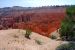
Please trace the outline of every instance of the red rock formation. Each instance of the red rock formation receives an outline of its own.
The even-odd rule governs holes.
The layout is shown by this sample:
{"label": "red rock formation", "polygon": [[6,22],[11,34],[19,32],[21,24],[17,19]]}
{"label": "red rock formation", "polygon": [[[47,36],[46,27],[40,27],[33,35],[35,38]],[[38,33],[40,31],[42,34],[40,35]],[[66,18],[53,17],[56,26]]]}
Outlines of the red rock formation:
{"label": "red rock formation", "polygon": [[[30,11],[12,11],[9,13],[8,14],[10,15],[5,16],[0,18],[1,19],[0,24],[3,25],[6,29],[10,27],[17,29],[30,29],[35,32],[37,32],[42,35],[47,36],[49,36],[50,33],[58,29],[59,27],[60,29],[60,24],[66,14],[66,11],[64,7],[55,7],[57,8],[53,8],[43,9],[45,8],[34,10],[36,9],[34,9]],[[2,30],[2,26],[1,27]]]}

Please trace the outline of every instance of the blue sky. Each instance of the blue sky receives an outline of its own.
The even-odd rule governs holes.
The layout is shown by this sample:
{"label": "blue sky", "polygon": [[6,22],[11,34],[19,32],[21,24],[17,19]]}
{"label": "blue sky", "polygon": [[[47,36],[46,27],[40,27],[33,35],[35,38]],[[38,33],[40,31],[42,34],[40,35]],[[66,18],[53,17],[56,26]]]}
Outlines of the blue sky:
{"label": "blue sky", "polygon": [[44,6],[57,5],[72,5],[70,4],[75,5],[75,0],[0,0],[0,5],[1,9],[3,7],[8,7],[17,6],[30,7],[35,7]]}

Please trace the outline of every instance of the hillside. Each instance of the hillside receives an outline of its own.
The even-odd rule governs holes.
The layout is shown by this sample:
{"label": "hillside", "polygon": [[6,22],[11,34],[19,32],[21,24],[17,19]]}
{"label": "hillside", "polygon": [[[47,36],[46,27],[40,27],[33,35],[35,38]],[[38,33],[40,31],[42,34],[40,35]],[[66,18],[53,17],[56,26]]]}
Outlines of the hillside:
{"label": "hillside", "polygon": [[[38,34],[38,33],[32,32],[32,34],[30,36],[31,39],[27,39],[26,37],[24,37],[25,32],[27,32],[25,30],[22,30],[22,29],[8,29],[8,30],[0,30],[0,50],[55,50],[57,48],[57,46],[59,46],[60,44],[63,44],[63,42],[62,41],[56,41],[56,40],[53,40],[49,38]],[[37,41],[40,41],[41,44],[38,44]],[[36,40],[38,40],[36,41]]]}
{"label": "hillside", "polygon": [[0,8],[0,29],[8,29],[9,28],[18,29],[16,28],[21,29],[30,29],[35,32],[36,32],[45,36],[49,36],[50,33],[56,30],[60,27],[60,24],[64,17],[65,15],[66,17],[66,7],[62,6],[58,6],[54,7],[55,6],[49,7],[35,7],[37,8],[32,7],[34,8],[28,7],[29,8],[25,7],[13,6],[15,7],[10,7]]}

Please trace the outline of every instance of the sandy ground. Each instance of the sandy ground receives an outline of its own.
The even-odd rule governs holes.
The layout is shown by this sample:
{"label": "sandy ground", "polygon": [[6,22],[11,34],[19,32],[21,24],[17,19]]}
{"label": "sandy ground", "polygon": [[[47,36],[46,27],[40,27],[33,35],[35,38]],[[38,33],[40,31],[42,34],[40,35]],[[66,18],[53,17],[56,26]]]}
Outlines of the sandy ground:
{"label": "sandy ground", "polygon": [[[58,46],[62,43],[62,41],[58,41],[52,40],[51,39],[46,37],[33,32],[32,33],[30,36],[31,39],[28,39],[24,37],[25,31],[26,30],[14,29],[10,29],[8,30],[0,30],[0,50],[55,50],[57,47]],[[41,45],[40,45],[34,40],[38,40],[41,41]]]}

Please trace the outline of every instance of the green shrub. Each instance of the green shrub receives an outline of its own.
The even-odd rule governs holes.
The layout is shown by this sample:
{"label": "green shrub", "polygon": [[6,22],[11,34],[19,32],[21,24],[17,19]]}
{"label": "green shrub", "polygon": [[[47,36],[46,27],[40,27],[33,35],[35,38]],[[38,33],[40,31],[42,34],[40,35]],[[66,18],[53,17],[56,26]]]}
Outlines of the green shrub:
{"label": "green shrub", "polygon": [[53,35],[51,35],[50,38],[53,39],[57,39],[57,37]]}
{"label": "green shrub", "polygon": [[30,29],[26,29],[26,32],[25,37],[28,39],[30,39],[29,35],[30,36],[32,32]]}
{"label": "green shrub", "polygon": [[66,9],[67,15],[63,21],[62,20],[60,31],[59,29],[61,39],[64,40],[71,41],[75,41],[75,17],[74,19],[75,15],[74,17],[75,11],[75,7],[69,7]]}
{"label": "green shrub", "polygon": [[63,44],[57,47],[56,50],[75,50],[75,43],[71,43],[73,42],[67,44]]}
{"label": "green shrub", "polygon": [[40,45],[42,45],[42,42],[39,40],[35,40],[36,43]]}

